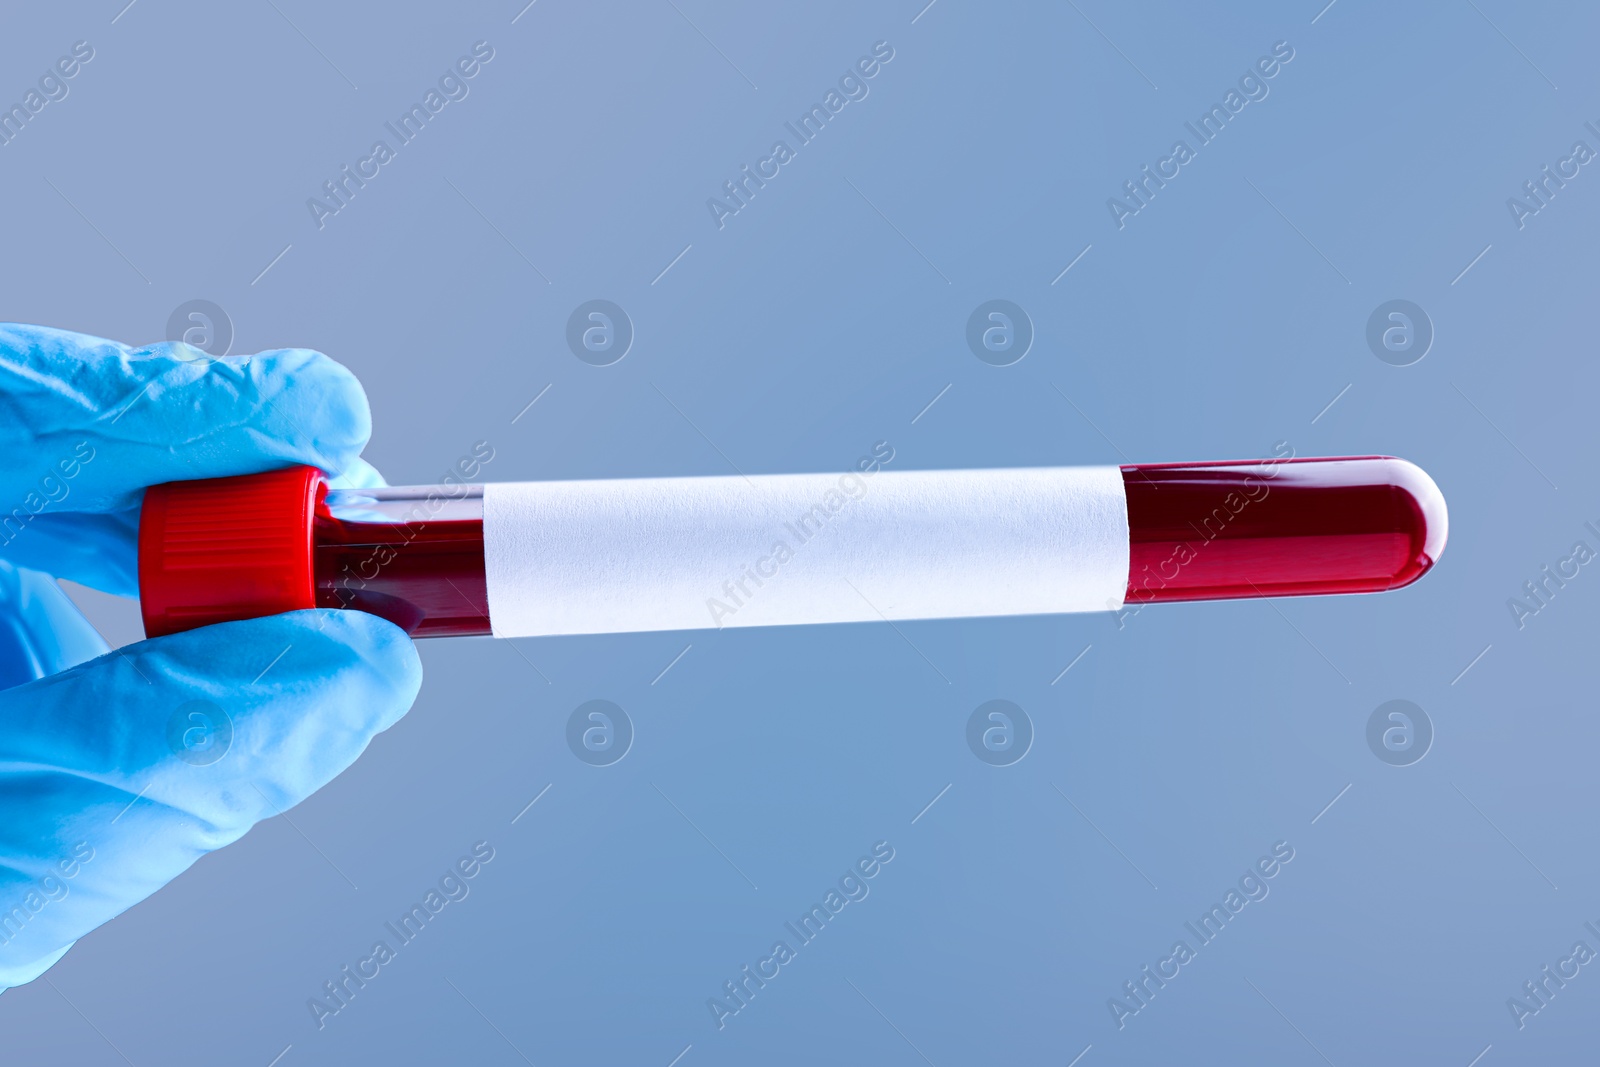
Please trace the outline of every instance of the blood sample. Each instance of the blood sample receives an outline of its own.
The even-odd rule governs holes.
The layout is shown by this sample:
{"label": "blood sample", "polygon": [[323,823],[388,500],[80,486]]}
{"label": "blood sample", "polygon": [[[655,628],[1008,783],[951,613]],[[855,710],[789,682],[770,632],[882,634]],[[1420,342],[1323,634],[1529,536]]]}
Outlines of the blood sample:
{"label": "blood sample", "polygon": [[1447,538],[1447,513],[1443,496],[1431,478],[1417,466],[1389,456],[1131,466],[1122,468],[1128,504],[1130,543],[1129,603],[1374,592],[1398,588],[1414,582],[1438,560]]}
{"label": "blood sample", "polygon": [[972,471],[890,471],[874,466],[842,474],[548,482],[330,490],[313,467],[169,484],[146,491],[139,536],[141,601],[147,636],[319,605],[364,610],[390,620],[416,636],[515,636],[1094,611],[1155,602],[1385,591],[1413,583],[1438,560],[1447,536],[1443,495],[1423,471],[1402,459],[1367,457]]}

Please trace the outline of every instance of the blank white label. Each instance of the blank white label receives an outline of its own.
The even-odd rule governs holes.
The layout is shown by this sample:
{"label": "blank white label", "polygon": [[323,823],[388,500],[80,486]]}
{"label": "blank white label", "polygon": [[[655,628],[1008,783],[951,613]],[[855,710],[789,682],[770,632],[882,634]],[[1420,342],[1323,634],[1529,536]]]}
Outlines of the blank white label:
{"label": "blank white label", "polygon": [[1119,610],[1129,573],[1128,517],[1121,472],[1115,467],[1057,468],[787,475],[498,483],[484,485],[484,535],[487,588],[493,634],[504,637]]}

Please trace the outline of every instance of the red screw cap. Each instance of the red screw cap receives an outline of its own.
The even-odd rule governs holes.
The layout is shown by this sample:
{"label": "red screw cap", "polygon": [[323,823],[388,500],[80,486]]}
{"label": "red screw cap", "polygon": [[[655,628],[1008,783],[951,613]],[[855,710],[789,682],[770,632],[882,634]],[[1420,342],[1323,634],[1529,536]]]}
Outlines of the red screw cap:
{"label": "red screw cap", "polygon": [[138,567],[141,607],[146,637],[156,637],[206,625],[315,607],[311,524],[323,484],[321,471],[302,466],[251,475],[167,483],[147,489],[142,506],[138,538]]}

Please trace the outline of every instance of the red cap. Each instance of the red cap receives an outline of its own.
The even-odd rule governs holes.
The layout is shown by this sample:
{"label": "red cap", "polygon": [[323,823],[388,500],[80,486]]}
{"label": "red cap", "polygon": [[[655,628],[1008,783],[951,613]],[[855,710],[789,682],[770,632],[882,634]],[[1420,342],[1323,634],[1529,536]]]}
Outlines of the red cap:
{"label": "red cap", "polygon": [[251,475],[167,483],[146,490],[138,533],[138,570],[141,606],[146,637],[155,637],[216,623],[315,607],[312,525],[323,477],[316,468],[303,466]]}

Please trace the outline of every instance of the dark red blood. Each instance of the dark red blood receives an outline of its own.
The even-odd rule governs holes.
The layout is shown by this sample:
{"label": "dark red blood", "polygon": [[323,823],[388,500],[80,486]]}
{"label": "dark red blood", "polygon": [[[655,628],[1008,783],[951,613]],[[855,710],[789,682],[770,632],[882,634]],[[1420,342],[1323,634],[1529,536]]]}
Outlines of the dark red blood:
{"label": "dark red blood", "polygon": [[410,523],[361,522],[336,519],[319,503],[313,526],[313,562],[318,606],[359,609],[390,620],[415,637],[482,635],[490,633],[481,520],[422,521]]}
{"label": "dark red blood", "polygon": [[1128,603],[1371,592],[1395,589],[1415,581],[1432,566],[1443,550],[1448,526],[1444,499],[1431,479],[1412,463],[1390,457],[1351,458],[1123,466],[1130,527]]}

